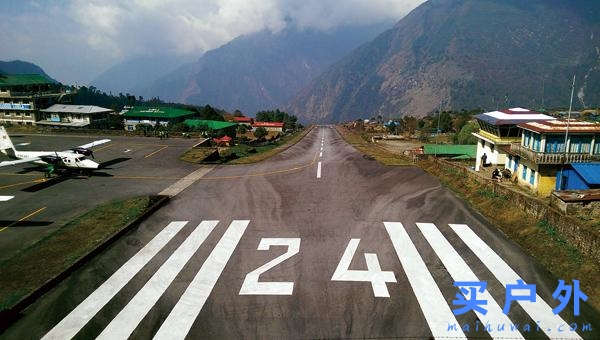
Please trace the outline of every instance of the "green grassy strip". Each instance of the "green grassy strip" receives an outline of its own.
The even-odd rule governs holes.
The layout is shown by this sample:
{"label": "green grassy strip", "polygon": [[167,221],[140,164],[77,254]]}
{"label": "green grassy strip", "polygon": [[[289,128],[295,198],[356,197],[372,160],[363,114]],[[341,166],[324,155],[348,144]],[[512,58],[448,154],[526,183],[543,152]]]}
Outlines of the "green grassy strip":
{"label": "green grassy strip", "polygon": [[151,203],[150,197],[144,196],[118,201],[114,201],[101,205],[69,222],[52,233],[26,248],[20,251],[10,258],[0,263],[0,311],[11,308],[24,297],[34,291],[59,274],[106,240],[119,231],[129,223],[144,213]]}

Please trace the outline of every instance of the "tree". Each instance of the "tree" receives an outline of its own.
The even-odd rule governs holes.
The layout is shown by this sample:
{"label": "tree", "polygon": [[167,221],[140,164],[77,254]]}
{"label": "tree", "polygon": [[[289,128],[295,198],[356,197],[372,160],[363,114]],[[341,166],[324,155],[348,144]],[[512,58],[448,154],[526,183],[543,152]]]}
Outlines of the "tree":
{"label": "tree", "polygon": [[454,144],[477,144],[477,139],[471,133],[479,131],[479,125],[475,122],[469,122],[464,125],[460,132],[454,135]]}
{"label": "tree", "polygon": [[263,127],[258,127],[254,132],[254,136],[258,139],[260,139],[264,137],[268,134],[268,131]]}
{"label": "tree", "polygon": [[240,124],[237,129],[238,134],[243,135],[247,133],[248,129],[248,127],[246,125],[242,124]]}

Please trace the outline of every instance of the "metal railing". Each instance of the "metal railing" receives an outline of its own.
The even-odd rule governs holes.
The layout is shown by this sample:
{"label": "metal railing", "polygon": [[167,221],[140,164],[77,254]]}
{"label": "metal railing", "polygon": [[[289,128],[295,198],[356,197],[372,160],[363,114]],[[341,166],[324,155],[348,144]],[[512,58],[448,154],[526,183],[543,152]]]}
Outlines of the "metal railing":
{"label": "metal railing", "polygon": [[589,153],[569,153],[565,154],[564,151],[555,153],[537,152],[516,143],[510,145],[510,153],[529,160],[537,164],[557,164],[578,163],[582,163],[600,160],[600,155],[593,155]]}

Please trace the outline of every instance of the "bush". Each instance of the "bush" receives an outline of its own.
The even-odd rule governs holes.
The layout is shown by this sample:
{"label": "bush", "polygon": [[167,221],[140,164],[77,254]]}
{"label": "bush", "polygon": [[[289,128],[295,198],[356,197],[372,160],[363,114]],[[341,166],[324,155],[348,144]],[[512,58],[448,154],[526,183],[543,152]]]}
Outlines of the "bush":
{"label": "bush", "polygon": [[261,139],[264,137],[268,134],[267,130],[263,127],[259,127],[254,131],[254,135],[257,139]]}

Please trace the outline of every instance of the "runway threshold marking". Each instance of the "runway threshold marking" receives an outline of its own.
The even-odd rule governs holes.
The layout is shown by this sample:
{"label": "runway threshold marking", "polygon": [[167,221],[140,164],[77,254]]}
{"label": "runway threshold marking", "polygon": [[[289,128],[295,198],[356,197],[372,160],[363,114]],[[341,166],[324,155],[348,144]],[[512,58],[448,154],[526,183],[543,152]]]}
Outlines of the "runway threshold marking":
{"label": "runway threshold marking", "polygon": [[43,207],[39,209],[38,209],[19,219],[19,220],[12,223],[0,229],[0,232],[4,231],[6,229],[18,224],[19,223],[40,213],[46,209],[48,207]]}
{"label": "runway threshold marking", "polygon": [[178,233],[189,222],[185,221],[177,221],[169,224],[148,243],[121,267],[107,280],[47,333],[42,339],[72,339],[130,280]]}
{"label": "runway threshold marking", "polygon": [[465,334],[460,329],[452,330],[448,330],[448,324],[459,324],[447,303],[439,288],[401,222],[383,222],[392,242],[393,246],[402,266],[432,334],[436,338],[466,338]]}
{"label": "runway threshold marking", "polygon": [[0,196],[0,202],[8,201],[14,198],[16,196]]}
{"label": "runway threshold marking", "polygon": [[[523,280],[505,261],[482,240],[466,225],[462,224],[450,224],[450,227],[481,261],[503,286],[510,284],[516,284],[518,280]],[[556,337],[555,333],[549,331],[558,329],[562,325],[568,325],[558,314],[554,314],[551,307],[537,294],[535,302],[517,300],[519,304],[531,318],[540,324],[540,327],[549,338]],[[561,339],[581,339],[581,337],[575,332],[566,327],[565,332],[560,334]]]}
{"label": "runway threshold marking", "polygon": [[176,250],[143,287],[129,302],[108,325],[96,339],[127,339],[133,332],[137,326],[159,299],[183,268],[197,251],[219,222],[220,221],[203,221],[196,228]]}
{"label": "runway threshold marking", "polygon": [[228,262],[250,222],[249,220],[233,220],[224,234],[203,264],[200,269],[175,306],[161,326],[153,338],[157,340],[164,339],[185,339],[188,333]]}
{"label": "runway threshold marking", "polygon": [[168,146],[164,146],[155,151],[151,153],[144,156],[144,158],[148,158],[158,153],[167,148],[168,148]]}
{"label": "runway threshold marking", "polygon": [[[455,282],[481,282],[467,264],[434,224],[430,223],[417,223],[417,227],[440,259],[450,275]],[[477,311],[475,313],[483,325],[488,323],[512,324],[511,320],[503,313],[502,309],[486,289],[482,292],[478,293],[479,298],[488,302],[486,307],[487,311],[485,315]],[[524,339],[520,332],[508,329],[505,330],[490,332],[490,336],[494,339]],[[464,294],[465,298],[469,298],[468,294]]]}

